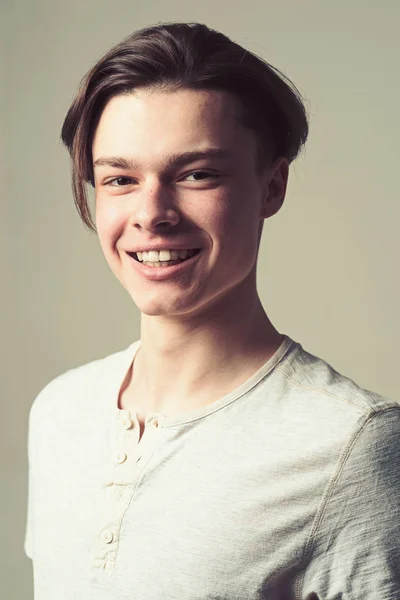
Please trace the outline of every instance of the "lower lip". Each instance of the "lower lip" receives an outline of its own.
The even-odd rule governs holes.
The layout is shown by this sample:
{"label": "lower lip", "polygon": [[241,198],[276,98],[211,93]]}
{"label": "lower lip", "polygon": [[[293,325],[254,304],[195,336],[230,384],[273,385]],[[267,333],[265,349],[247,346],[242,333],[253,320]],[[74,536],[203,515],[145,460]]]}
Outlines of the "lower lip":
{"label": "lower lip", "polygon": [[127,256],[133,264],[133,266],[137,271],[139,273],[149,280],[156,281],[160,281],[172,278],[178,276],[186,270],[191,268],[197,260],[201,254],[201,251],[195,255],[178,264],[164,267],[150,267],[138,261],[128,254]]}

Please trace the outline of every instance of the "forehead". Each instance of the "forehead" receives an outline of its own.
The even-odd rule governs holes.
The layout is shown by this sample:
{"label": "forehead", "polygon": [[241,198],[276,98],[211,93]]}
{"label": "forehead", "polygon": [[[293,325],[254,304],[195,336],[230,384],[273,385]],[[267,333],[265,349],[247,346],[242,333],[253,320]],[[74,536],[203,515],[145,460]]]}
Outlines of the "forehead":
{"label": "forehead", "polygon": [[247,144],[254,144],[253,135],[240,124],[241,105],[238,99],[227,92],[179,89],[175,91],[138,90],[128,95],[114,96],[106,105],[101,115],[95,134],[93,145],[93,160],[104,154],[133,154],[145,157],[170,152],[197,150],[208,147],[220,147],[231,149]]}

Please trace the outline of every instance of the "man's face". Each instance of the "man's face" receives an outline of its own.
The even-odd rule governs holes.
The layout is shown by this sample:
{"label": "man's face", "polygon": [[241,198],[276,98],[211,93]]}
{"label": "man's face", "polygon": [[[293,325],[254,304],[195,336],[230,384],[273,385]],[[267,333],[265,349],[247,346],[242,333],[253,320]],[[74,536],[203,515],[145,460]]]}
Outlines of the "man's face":
{"label": "man's face", "polygon": [[[113,97],[106,106],[99,121],[92,148],[95,168],[96,224],[101,246],[109,266],[143,314],[183,318],[206,313],[217,301],[234,302],[240,287],[242,298],[255,293],[255,273],[261,221],[275,213],[283,202],[287,176],[287,161],[282,159],[262,174],[257,171],[257,148],[255,135],[239,123],[240,103],[226,92],[182,90],[158,92],[140,89],[131,95]],[[197,254],[178,264],[167,266],[146,266],[128,254],[147,249],[201,249]],[[116,166],[116,156],[132,163],[129,167]],[[113,158],[114,165],[96,165],[96,160]]]}

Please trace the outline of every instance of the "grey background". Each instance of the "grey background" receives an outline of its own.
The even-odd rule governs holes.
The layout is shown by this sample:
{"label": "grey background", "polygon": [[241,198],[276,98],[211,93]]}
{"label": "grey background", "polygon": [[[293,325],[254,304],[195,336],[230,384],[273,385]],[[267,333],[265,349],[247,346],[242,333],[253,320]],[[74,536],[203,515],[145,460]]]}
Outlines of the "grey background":
{"label": "grey background", "polygon": [[123,348],[139,336],[139,313],[104,261],[96,236],[85,231],[75,211],[70,187],[68,154],[59,141],[62,122],[79,82],[90,66],[110,47],[137,28],[162,21],[202,21],[267,59],[287,74],[306,96],[311,118],[311,132],[305,153],[292,167],[287,197],[282,210],[265,224],[259,263],[259,293],[273,324],[361,385],[399,400],[398,366],[400,345],[399,222],[398,174],[400,121],[398,108],[400,39],[398,33],[400,5],[397,1],[313,0],[251,1],[233,4],[231,0],[198,2],[172,0],[147,2],[90,0],[47,1],[1,0],[0,115],[0,155],[1,343],[1,530],[3,534],[0,567],[0,597],[9,600],[32,599],[31,563],[23,553],[26,512],[27,476],[26,439],[29,408],[38,391],[60,372]]}

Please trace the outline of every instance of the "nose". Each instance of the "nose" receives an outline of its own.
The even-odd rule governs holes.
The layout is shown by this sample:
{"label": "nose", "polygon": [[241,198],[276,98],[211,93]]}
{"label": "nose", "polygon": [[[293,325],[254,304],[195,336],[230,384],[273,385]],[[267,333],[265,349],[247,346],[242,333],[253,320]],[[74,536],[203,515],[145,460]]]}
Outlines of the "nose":
{"label": "nose", "polygon": [[138,229],[141,229],[153,232],[161,229],[166,230],[178,224],[180,220],[179,214],[173,198],[172,190],[167,189],[167,185],[160,182],[152,182],[145,185],[134,194],[134,206],[131,217],[131,224]]}

